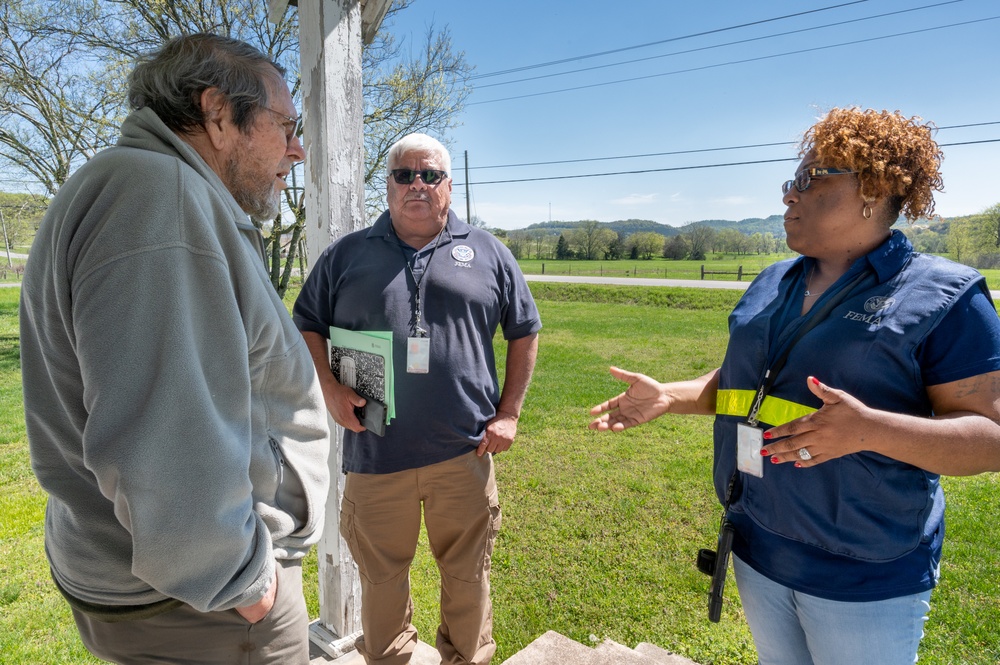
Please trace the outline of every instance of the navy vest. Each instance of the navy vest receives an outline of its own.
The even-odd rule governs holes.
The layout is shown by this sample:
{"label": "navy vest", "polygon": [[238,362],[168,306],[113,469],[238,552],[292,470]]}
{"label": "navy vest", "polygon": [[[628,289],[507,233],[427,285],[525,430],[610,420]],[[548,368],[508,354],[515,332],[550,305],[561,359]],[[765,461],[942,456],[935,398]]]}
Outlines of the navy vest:
{"label": "navy vest", "polygon": [[[973,287],[985,289],[984,278],[974,270],[937,257],[914,253],[902,234],[895,233],[882,247],[859,261],[813,305],[812,312],[859,271],[874,265],[875,270],[821,322],[794,346],[761,411],[761,427],[775,426],[820,408],[821,402],[807,389],[807,377],[811,375],[877,409],[925,417],[933,415],[915,353],[963,292]],[[765,463],[763,479],[741,474],[732,510],[741,515],[739,521],[798,544],[862,562],[887,562],[907,555],[939,533],[933,548],[939,558],[944,501],[937,475],[874,453],[860,452],[805,469]],[[721,500],[736,465],[736,424],[744,420],[769,359],[808,316],[800,317],[803,258],[778,263],[760,273],[730,316],[730,343],[721,369],[715,435],[714,479]]]}

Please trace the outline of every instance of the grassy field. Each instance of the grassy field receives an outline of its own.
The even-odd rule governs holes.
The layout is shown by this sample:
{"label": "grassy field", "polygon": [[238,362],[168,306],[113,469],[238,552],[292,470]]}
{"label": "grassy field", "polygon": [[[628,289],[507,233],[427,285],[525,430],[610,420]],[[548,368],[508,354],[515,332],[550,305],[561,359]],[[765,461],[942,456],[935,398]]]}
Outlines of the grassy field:
{"label": "grassy field", "polygon": [[[763,268],[781,259],[796,256],[792,253],[744,256],[726,255],[712,255],[703,261],[654,259],[646,260],[627,260],[609,261],[520,259],[518,263],[525,274],[626,277],[681,279],[701,279],[702,265],[706,271],[706,279],[737,281],[737,272],[742,271],[744,281],[748,281]],[[711,272],[727,274],[707,274]]]}
{"label": "grassy field", "polygon": [[[793,253],[765,255],[753,255],[711,254],[705,261],[673,260],[658,258],[647,260],[628,260],[608,261],[520,259],[518,263],[525,275],[630,277],[696,280],[702,279],[702,267],[705,272],[704,280],[738,281],[738,273],[742,272],[742,281],[748,282],[762,269],[780,260],[797,256]],[[986,277],[989,288],[1000,291],[1000,269],[986,269],[979,271]]]}
{"label": "grassy field", "polygon": [[[630,645],[650,641],[707,665],[748,665],[757,661],[731,579],[720,624],[706,621],[707,578],[695,570],[694,553],[714,540],[719,510],[711,488],[711,418],[670,417],[618,435],[587,431],[588,408],[623,389],[606,372],[611,363],[669,380],[703,373],[719,362],[726,343],[726,316],[740,293],[659,287],[602,287],[533,283],[544,322],[538,364],[514,448],[496,459],[504,516],[493,564],[497,664],[549,629],[587,644],[591,635]],[[65,605],[49,581],[42,548],[43,497],[28,466],[20,393],[16,302],[18,289],[0,289],[0,644],[0,663],[96,663],[82,648]],[[994,553],[1000,548],[1000,533],[992,521],[1000,483],[996,474],[964,479],[944,479],[949,502],[949,526],[940,586],[935,592],[920,656],[921,665],[987,665],[1000,661],[1000,582]],[[438,611],[436,570],[424,543],[412,570],[417,626],[423,640],[433,643]],[[314,556],[307,559],[310,615],[318,615]]]}

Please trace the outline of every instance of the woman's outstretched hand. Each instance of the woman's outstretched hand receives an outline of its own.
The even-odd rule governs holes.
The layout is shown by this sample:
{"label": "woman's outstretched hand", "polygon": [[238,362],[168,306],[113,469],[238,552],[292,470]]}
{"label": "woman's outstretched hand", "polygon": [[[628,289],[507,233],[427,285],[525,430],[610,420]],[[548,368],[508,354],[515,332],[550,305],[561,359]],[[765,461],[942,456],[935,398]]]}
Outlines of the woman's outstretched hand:
{"label": "woman's outstretched hand", "polygon": [[645,375],[631,372],[610,366],[610,374],[616,378],[629,384],[629,388],[624,392],[592,408],[589,413],[597,417],[589,425],[589,429],[603,431],[607,430],[620,431],[650,421],[665,413],[670,405],[671,400],[664,390],[664,385]]}

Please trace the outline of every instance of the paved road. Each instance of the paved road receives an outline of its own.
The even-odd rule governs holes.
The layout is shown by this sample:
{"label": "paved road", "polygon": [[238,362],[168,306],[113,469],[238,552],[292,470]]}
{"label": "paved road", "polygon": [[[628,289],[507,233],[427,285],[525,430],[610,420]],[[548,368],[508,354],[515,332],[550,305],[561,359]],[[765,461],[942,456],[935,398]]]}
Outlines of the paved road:
{"label": "paved road", "polygon": [[[746,290],[750,282],[748,281],[743,282],[715,280],[687,280],[652,278],[636,278],[585,276],[529,275],[524,275],[527,281],[621,285],[630,286],[659,286],[701,288],[712,288],[738,290]],[[1000,301],[1000,291],[991,291],[994,301]],[[5,283],[0,286],[19,286],[19,283]],[[12,257],[26,258],[26,255],[12,254]]]}
{"label": "paved road", "polygon": [[586,276],[532,275],[525,275],[525,279],[530,281],[574,283],[603,284],[634,286],[662,286],[746,290],[750,281],[744,282],[713,280],[687,280],[652,278],[636,278],[614,277]]}
{"label": "paved road", "polygon": [[[662,286],[746,290],[750,282],[743,282],[712,280],[685,280],[646,278],[632,278],[589,276],[526,275],[525,276],[526,281],[600,284],[653,286]],[[994,302],[1000,302],[1000,290],[991,290],[991,294]]]}

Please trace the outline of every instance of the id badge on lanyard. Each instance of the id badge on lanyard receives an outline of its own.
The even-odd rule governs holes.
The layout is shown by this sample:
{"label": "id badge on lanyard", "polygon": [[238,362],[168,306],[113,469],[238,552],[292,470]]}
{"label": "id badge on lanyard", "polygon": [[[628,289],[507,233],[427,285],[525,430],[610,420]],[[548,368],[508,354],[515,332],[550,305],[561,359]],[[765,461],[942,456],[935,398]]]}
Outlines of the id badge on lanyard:
{"label": "id badge on lanyard", "polygon": [[430,347],[430,342],[429,337],[408,337],[407,342],[406,373],[418,373],[425,374],[429,372]]}
{"label": "id badge on lanyard", "polygon": [[828,316],[832,310],[851,294],[855,288],[871,273],[871,268],[867,267],[861,271],[848,283],[842,287],[817,310],[813,311],[808,320],[799,329],[795,335],[765,372],[763,380],[757,391],[746,422],[737,423],[737,466],[738,470],[759,478],[763,476],[763,458],[760,452],[763,447],[763,430],[757,426],[759,413],[765,397],[769,393],[777,374],[783,367],[791,349],[805,334]]}
{"label": "id badge on lanyard", "polygon": [[760,452],[763,447],[763,431],[758,425],[759,411],[766,393],[770,388],[772,376],[771,371],[767,370],[764,377],[764,381],[757,391],[746,421],[737,424],[737,467],[739,471],[761,478],[763,477],[763,459]]}
{"label": "id badge on lanyard", "polygon": [[748,423],[737,423],[737,466],[739,470],[759,478],[763,477],[763,458],[760,452],[763,446],[763,431],[759,428]]}
{"label": "id badge on lanyard", "polygon": [[423,315],[421,291],[421,284],[424,280],[429,269],[431,261],[444,231],[443,227],[437,237],[428,257],[426,266],[419,279],[408,261],[406,261],[406,265],[415,283],[415,335],[407,338],[406,372],[416,374],[429,374],[430,348],[429,332],[422,327]]}

